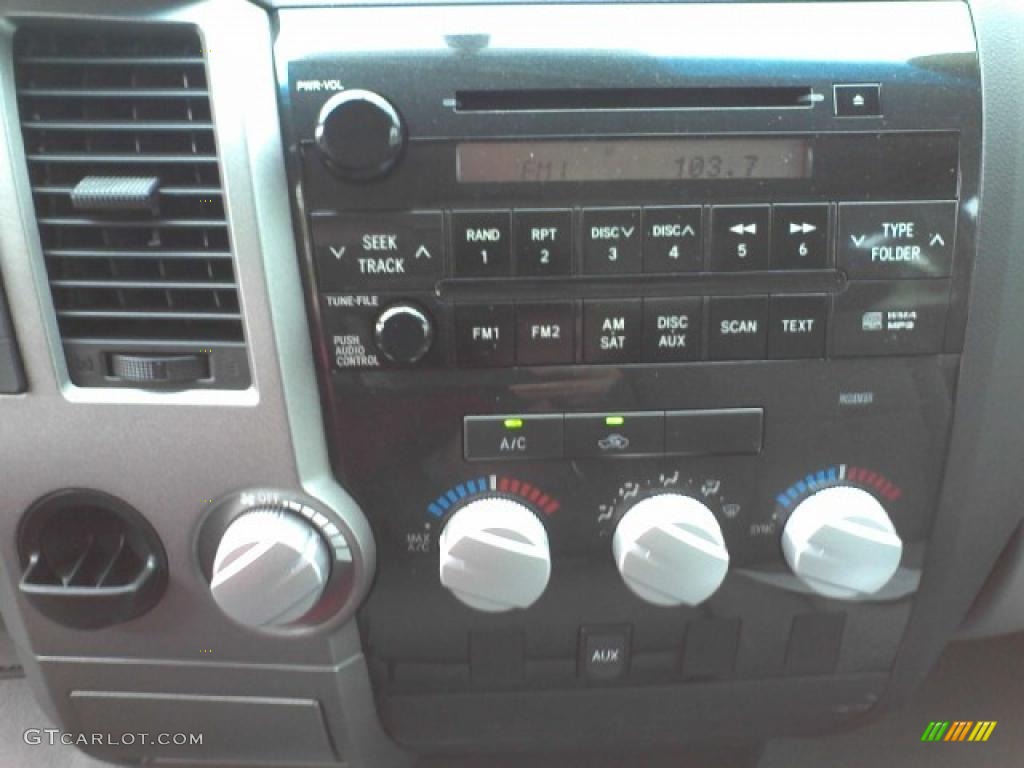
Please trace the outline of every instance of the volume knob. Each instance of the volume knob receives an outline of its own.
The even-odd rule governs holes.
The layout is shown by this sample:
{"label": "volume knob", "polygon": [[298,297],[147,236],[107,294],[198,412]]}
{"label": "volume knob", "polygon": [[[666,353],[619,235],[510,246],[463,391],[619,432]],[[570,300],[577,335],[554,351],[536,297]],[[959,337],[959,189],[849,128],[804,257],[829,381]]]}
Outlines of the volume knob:
{"label": "volume knob", "polygon": [[405,131],[400,115],[391,103],[378,94],[366,90],[353,89],[341,91],[332,97],[322,106],[314,132],[314,138],[329,167],[339,175],[350,179],[363,180],[382,176],[390,170],[401,155],[405,142]]}
{"label": "volume knob", "polygon": [[885,510],[875,497],[864,490],[848,486],[836,486],[816,492],[797,506],[786,523],[782,539],[783,553],[791,569],[806,584],[821,595],[841,599],[854,599],[877,592],[892,578],[898,568],[902,554],[902,542]]}
{"label": "volume knob", "polygon": [[661,606],[696,605],[707,599],[718,589],[725,577],[730,559],[719,524],[713,514],[705,505],[693,498],[676,493],[665,493],[644,499],[628,510],[618,524],[613,537],[613,552],[616,565],[628,588],[645,601]]}
{"label": "volume knob", "polygon": [[453,514],[440,535],[440,582],[460,601],[475,609],[488,612],[499,612],[530,607],[543,593],[550,577],[551,563],[548,539],[544,526],[535,514],[525,506],[509,499],[492,497],[473,501]]}

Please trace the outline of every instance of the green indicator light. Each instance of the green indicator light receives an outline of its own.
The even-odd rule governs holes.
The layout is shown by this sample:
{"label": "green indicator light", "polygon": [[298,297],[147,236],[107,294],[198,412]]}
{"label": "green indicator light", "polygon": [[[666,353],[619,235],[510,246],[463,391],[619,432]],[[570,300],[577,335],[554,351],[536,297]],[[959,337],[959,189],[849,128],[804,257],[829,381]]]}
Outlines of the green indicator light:
{"label": "green indicator light", "polygon": [[624,425],[625,421],[624,417],[618,416],[609,416],[605,418],[605,422],[606,426],[612,427],[616,427]]}
{"label": "green indicator light", "polygon": [[504,427],[509,430],[517,430],[523,428],[523,420],[519,418],[509,418],[504,420]]}

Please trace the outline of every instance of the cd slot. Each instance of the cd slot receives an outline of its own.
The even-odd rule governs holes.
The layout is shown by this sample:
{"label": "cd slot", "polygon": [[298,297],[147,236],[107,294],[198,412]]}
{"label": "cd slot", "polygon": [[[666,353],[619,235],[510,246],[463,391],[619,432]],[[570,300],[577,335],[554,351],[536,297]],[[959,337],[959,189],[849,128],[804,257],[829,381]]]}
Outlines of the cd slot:
{"label": "cd slot", "polygon": [[615,88],[486,90],[456,91],[454,99],[455,112],[615,111],[620,110],[700,109],[809,108],[817,100],[811,87],[710,87],[688,88]]}

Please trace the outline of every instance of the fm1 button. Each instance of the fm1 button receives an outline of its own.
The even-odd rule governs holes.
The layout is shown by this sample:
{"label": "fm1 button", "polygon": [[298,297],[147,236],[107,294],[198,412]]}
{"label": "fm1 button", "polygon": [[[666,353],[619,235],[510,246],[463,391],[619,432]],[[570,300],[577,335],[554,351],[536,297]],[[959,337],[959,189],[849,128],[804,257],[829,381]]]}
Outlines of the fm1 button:
{"label": "fm1 button", "polygon": [[777,359],[820,358],[825,355],[827,303],[827,296],[773,296],[770,302],[769,357]]}
{"label": "fm1 button", "polygon": [[766,351],[768,315],[768,298],[756,297],[716,298],[711,299],[709,338],[709,355],[712,360],[729,360],[764,359]]}
{"label": "fm1 button", "polygon": [[687,272],[702,271],[703,265],[702,209],[698,206],[682,207],[653,207],[644,209],[644,244],[643,249],[644,271],[650,273]]}
{"label": "fm1 button", "polygon": [[516,360],[519,365],[548,365],[569,364],[574,362],[575,340],[575,305],[570,302],[554,302],[552,303],[520,304],[516,308]]}
{"label": "fm1 button", "polygon": [[641,272],[642,236],[640,224],[641,218],[640,210],[635,208],[597,209],[585,210],[583,214],[583,233],[584,271],[589,274],[616,274],[637,273]]}
{"label": "fm1 button", "polygon": [[825,269],[828,262],[829,205],[775,205],[773,209],[773,239],[771,259],[773,269],[794,270]]}
{"label": "fm1 button", "polygon": [[839,264],[851,279],[941,278],[951,274],[956,221],[956,202],[840,204]]}
{"label": "fm1 button", "polygon": [[452,213],[451,218],[452,239],[456,277],[499,277],[511,275],[511,232],[510,213],[506,211],[470,211]]}
{"label": "fm1 button", "polygon": [[591,626],[583,626],[580,631],[578,670],[579,676],[592,681],[611,681],[624,677],[628,671],[630,652],[630,628],[626,626],[597,627]]}
{"label": "fm1 button", "polygon": [[464,420],[464,444],[465,458],[470,461],[520,459],[554,459],[563,457],[563,416],[555,414],[526,416],[467,416]]}
{"label": "fm1 button", "polygon": [[547,211],[515,211],[516,247],[516,274],[521,276],[538,277],[570,275],[571,271],[572,241],[572,213],[568,210]]}
{"label": "fm1 button", "polygon": [[513,305],[458,305],[455,310],[456,355],[458,362],[463,365],[484,367],[489,366],[511,366],[514,362],[515,311]]}
{"label": "fm1 button", "polygon": [[584,304],[583,338],[584,360],[588,363],[626,363],[640,361],[641,350],[642,301],[638,299],[610,300],[587,300]]}
{"label": "fm1 button", "polygon": [[681,298],[645,299],[644,304],[644,360],[648,362],[681,362],[699,360],[702,355],[701,341],[702,337],[703,299],[699,297]]}
{"label": "fm1 button", "polygon": [[769,265],[771,208],[767,205],[751,206],[717,206],[712,209],[712,228],[711,271],[729,272],[767,269]]}

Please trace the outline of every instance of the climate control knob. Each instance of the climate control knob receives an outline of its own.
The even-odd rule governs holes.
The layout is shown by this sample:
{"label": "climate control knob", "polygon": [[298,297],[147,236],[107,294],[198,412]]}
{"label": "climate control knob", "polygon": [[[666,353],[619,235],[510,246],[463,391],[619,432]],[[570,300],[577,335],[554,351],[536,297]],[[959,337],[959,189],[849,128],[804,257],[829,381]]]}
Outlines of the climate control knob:
{"label": "climate control knob", "polygon": [[453,514],[440,535],[440,582],[460,601],[475,609],[488,612],[499,612],[530,607],[543,593],[550,577],[551,563],[548,539],[544,525],[530,509],[516,501],[499,497],[486,497],[470,503]]}
{"label": "climate control knob", "polygon": [[285,626],[301,618],[317,605],[324,593],[331,571],[331,555],[324,537],[305,519],[273,504],[250,510],[236,518],[226,529],[218,545],[212,566],[211,591],[215,601],[224,613],[237,622],[252,627]]}
{"label": "climate control knob", "polygon": [[725,577],[730,559],[718,521],[708,507],[692,497],[674,493],[665,493],[643,499],[627,511],[617,525],[613,538],[613,552],[616,565],[628,588],[645,601],[661,606],[696,605],[706,600],[718,589]]}
{"label": "climate control knob", "polygon": [[796,506],[785,526],[782,538],[783,553],[791,569],[806,584],[818,593],[833,598],[854,599],[875,593],[888,583],[898,568],[902,554],[902,542],[885,510],[876,498],[866,491],[850,486],[835,486],[816,492]]}

